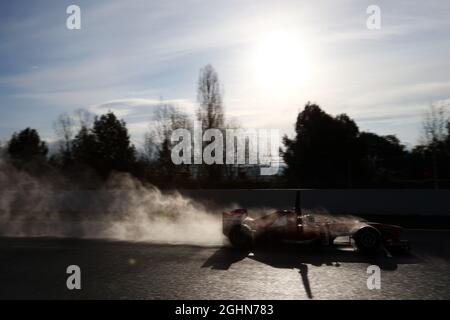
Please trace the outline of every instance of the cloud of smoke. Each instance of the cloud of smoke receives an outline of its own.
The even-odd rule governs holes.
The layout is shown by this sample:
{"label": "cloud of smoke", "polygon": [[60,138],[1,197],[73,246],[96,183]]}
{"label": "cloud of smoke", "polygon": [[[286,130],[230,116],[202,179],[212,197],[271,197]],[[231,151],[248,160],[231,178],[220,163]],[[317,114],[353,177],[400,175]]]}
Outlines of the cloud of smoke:
{"label": "cloud of smoke", "polygon": [[[110,239],[130,241],[145,241],[157,243],[206,245],[216,246],[225,243],[221,230],[222,224],[219,208],[212,203],[205,204],[182,195],[178,191],[163,192],[151,185],[144,184],[128,174],[115,173],[99,188],[91,190],[80,190],[58,174],[42,177],[29,174],[25,171],[17,170],[0,158],[0,236],[21,237],[60,237]],[[326,231],[332,238],[360,226],[363,222],[356,216],[345,215],[335,216],[323,209],[317,208],[310,210],[302,210],[303,214],[315,216],[311,223],[318,223],[322,226],[328,224]],[[277,211],[271,208],[254,208],[248,211],[251,217],[256,218]],[[231,208],[239,207],[236,203]],[[306,217],[304,223],[308,221]]]}
{"label": "cloud of smoke", "polygon": [[0,159],[0,236],[23,237],[35,237],[40,236],[53,237],[100,238],[133,241],[146,241],[159,243],[206,245],[222,245],[221,215],[215,214],[199,203],[181,195],[177,192],[163,193],[154,186],[146,185],[127,174],[114,174],[99,190],[78,190],[72,186],[63,190],[54,182],[62,177],[51,177],[39,178],[22,171],[16,170]]}

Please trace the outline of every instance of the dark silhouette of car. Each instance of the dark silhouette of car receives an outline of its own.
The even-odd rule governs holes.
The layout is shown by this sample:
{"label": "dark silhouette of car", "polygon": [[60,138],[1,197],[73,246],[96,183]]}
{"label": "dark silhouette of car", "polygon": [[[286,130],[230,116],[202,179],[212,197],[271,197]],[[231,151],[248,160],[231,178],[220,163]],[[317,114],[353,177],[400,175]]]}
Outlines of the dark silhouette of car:
{"label": "dark silhouette of car", "polygon": [[287,242],[318,243],[325,245],[332,245],[337,237],[349,237],[350,242],[354,244],[357,250],[362,253],[375,253],[384,247],[390,251],[404,251],[410,249],[409,241],[399,239],[403,230],[400,226],[365,221],[360,219],[347,217],[341,218],[328,215],[319,215],[303,212],[300,208],[300,192],[298,191],[296,197],[295,209],[291,210],[280,210],[257,217],[250,217],[246,209],[237,209],[223,213],[223,233],[229,240],[233,247],[241,249],[250,249],[259,244]]}

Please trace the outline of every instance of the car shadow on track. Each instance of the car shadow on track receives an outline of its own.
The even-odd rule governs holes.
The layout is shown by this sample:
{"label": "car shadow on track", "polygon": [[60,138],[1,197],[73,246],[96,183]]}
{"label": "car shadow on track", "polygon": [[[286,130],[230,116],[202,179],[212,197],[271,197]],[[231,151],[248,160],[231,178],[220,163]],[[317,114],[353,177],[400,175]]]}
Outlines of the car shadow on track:
{"label": "car shadow on track", "polygon": [[221,248],[208,258],[202,266],[202,268],[210,268],[216,270],[228,270],[235,263],[247,258],[257,261],[275,268],[290,269],[297,269],[308,297],[313,299],[313,295],[308,276],[308,265],[319,266],[329,266],[340,267],[342,263],[356,263],[379,266],[381,270],[396,272],[399,264],[414,264],[419,262],[419,258],[410,253],[392,256],[388,255],[384,252],[374,255],[362,255],[348,248],[338,246],[324,247],[308,247],[296,245],[283,245],[283,246],[261,249],[256,249],[252,252],[237,250],[230,247]]}

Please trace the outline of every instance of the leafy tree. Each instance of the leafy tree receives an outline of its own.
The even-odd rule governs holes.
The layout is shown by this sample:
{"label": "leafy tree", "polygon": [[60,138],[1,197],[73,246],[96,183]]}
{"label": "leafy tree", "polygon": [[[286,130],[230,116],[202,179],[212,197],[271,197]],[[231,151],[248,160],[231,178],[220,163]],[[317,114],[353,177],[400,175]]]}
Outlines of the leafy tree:
{"label": "leafy tree", "polygon": [[406,166],[408,153],[397,137],[393,135],[380,136],[376,134],[367,132],[362,132],[359,136],[359,140],[362,153],[361,154],[364,168],[365,176],[369,183],[384,181],[388,180],[391,178],[405,178]]}
{"label": "leafy tree", "polygon": [[42,164],[46,160],[46,156],[48,152],[48,148],[45,142],[41,141],[40,137],[38,133],[35,129],[27,128],[18,133],[14,133],[8,145],[8,149],[7,151],[9,156],[13,162],[17,167],[27,167],[33,163],[38,163]]}
{"label": "leafy tree", "polygon": [[72,142],[72,149],[74,160],[77,164],[89,165],[93,167],[97,167],[98,163],[97,153],[98,149],[97,141],[94,133],[86,127],[83,126]]}
{"label": "leafy tree", "polygon": [[136,161],[136,154],[134,146],[131,144],[130,139],[124,120],[118,120],[112,111],[95,119],[92,130],[83,125],[73,142],[73,151],[75,162],[88,165],[95,169],[104,179],[113,171],[132,172]]}
{"label": "leafy tree", "polygon": [[105,177],[113,170],[120,171],[131,172],[136,159],[135,154],[135,148],[130,142],[130,138],[124,120],[118,120],[112,112],[109,113],[102,115],[94,121],[94,125],[92,131],[94,135],[97,148],[96,152],[97,158],[95,161],[97,164],[97,169],[100,174]]}
{"label": "leafy tree", "polygon": [[287,166],[285,174],[290,184],[296,186],[332,186],[336,184],[351,184],[351,173],[350,169],[355,157],[355,149],[357,136],[359,132],[358,128],[354,122],[347,115],[341,115],[333,117],[325,112],[317,105],[308,102],[303,111],[299,113],[295,127],[296,135],[294,139],[290,139],[286,136],[282,139],[286,149],[283,154],[283,158]]}
{"label": "leafy tree", "polygon": [[307,103],[303,111],[298,114],[296,126],[296,135],[292,140],[285,136],[283,140],[285,147],[283,157],[286,164],[285,177],[291,186],[324,187],[339,187],[366,186],[383,183],[391,179],[405,177],[405,162],[408,156],[405,148],[394,135],[380,136],[373,133],[360,132],[355,122],[345,114],[338,115],[334,117],[326,113],[316,104]]}

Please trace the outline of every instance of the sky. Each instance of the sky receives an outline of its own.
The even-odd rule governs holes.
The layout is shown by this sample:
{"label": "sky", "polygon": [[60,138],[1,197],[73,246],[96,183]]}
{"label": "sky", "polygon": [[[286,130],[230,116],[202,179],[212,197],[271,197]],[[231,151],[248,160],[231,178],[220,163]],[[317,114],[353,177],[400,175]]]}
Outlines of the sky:
{"label": "sky", "polygon": [[[8,139],[12,133],[28,127],[36,128],[48,142],[56,140],[53,125],[59,114],[83,108],[97,114],[111,110],[126,121],[134,144],[140,145],[151,121],[153,111],[161,101],[167,101],[191,113],[197,107],[196,90],[199,68],[211,63],[219,74],[227,117],[247,128],[278,129],[292,137],[297,114],[309,100],[314,102],[333,115],[346,113],[355,120],[361,129],[381,134],[395,134],[409,147],[420,142],[421,119],[426,108],[432,103],[445,103],[450,100],[450,1],[379,1],[349,0],[337,1],[223,0],[219,1],[179,0],[169,1],[143,0],[35,1],[0,1],[0,140]],[[68,30],[66,8],[73,3],[81,8],[81,30]],[[366,24],[369,15],[366,11],[369,4],[380,7],[381,29],[369,30]]]}

